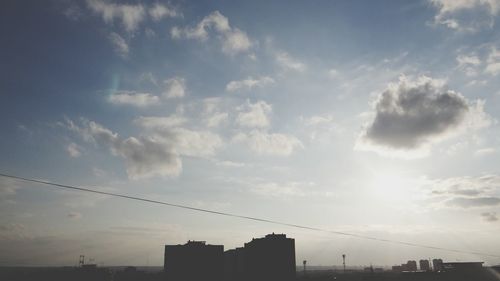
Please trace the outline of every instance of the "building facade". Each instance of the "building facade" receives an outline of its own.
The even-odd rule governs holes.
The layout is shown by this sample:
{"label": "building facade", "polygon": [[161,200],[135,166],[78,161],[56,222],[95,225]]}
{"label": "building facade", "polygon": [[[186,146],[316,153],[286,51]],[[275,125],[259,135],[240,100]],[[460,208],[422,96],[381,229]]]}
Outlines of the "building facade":
{"label": "building facade", "polygon": [[203,241],[189,241],[183,245],[165,245],[164,262],[164,269],[169,280],[182,281],[217,280],[223,280],[224,262],[224,245],[208,245]]}
{"label": "building facade", "polygon": [[252,241],[245,243],[243,248],[238,248],[231,250],[225,252],[225,274],[226,280],[232,281],[237,280],[257,280],[264,281],[268,280],[279,281],[294,280],[296,271],[295,250],[295,241],[291,238],[287,238],[285,234],[276,234],[272,233],[262,238],[252,239]]}

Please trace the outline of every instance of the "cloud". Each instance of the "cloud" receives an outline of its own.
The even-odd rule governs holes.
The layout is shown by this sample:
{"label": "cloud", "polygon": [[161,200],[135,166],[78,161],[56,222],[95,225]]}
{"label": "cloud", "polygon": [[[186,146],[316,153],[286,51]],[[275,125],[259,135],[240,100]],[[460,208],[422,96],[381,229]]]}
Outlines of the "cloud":
{"label": "cloud", "polygon": [[260,154],[267,155],[287,156],[292,154],[294,150],[303,146],[299,140],[293,136],[283,134],[275,133],[270,133],[254,130],[248,133],[239,133],[233,137],[233,142],[240,142],[244,143],[250,147],[254,151]]}
{"label": "cloud", "polygon": [[152,7],[150,7],[148,11],[150,16],[155,21],[159,21],[164,18],[169,18],[182,17],[182,13],[181,13],[174,8],[168,5],[164,5],[159,3],[155,3]]}
{"label": "cloud", "polygon": [[148,93],[144,93],[129,91],[119,91],[109,96],[108,101],[115,105],[128,105],[140,107],[144,107],[158,104],[160,101],[159,97]]}
{"label": "cloud", "polygon": [[468,76],[474,76],[478,75],[476,67],[480,65],[482,63],[478,56],[474,55],[462,55],[464,54],[457,56],[456,61],[457,59],[458,65],[458,69],[462,70]]}
{"label": "cloud", "polygon": [[67,215],[68,217],[69,218],[73,220],[77,220],[82,218],[84,216],[80,213],[76,212],[71,212]]}
{"label": "cloud", "polygon": [[224,38],[222,41],[223,45],[222,46],[222,51],[227,54],[233,55],[239,53],[244,52],[250,49],[252,45],[252,43],[245,32],[242,31],[237,28],[233,28],[233,29],[225,33]]}
{"label": "cloud", "polygon": [[269,196],[281,198],[292,197],[303,197],[307,195],[305,191],[302,188],[303,183],[297,182],[289,182],[281,184],[274,182],[266,182],[264,183],[259,183],[252,186],[251,191],[261,196]]}
{"label": "cloud", "polygon": [[81,156],[80,146],[74,143],[70,143],[66,148],[66,150],[70,157],[77,158]]}
{"label": "cloud", "polygon": [[181,126],[187,122],[187,119],[181,116],[176,115],[172,115],[167,117],[163,117],[147,116],[148,117],[141,116],[134,120],[134,123],[144,128],[151,129],[164,129]]}
{"label": "cloud", "polygon": [[146,14],[143,6],[139,4],[140,5],[116,4],[101,0],[87,0],[87,4],[90,9],[94,12],[100,15],[106,23],[112,23],[116,20],[120,20],[123,26],[127,32],[132,32],[136,30],[138,26],[144,19]]}
{"label": "cloud", "polygon": [[209,39],[209,31],[213,31],[217,36],[216,37],[222,42],[222,51],[227,54],[232,55],[249,50],[253,44],[245,32],[230,26],[228,18],[223,15],[218,11],[215,11],[201,20],[195,27],[173,27],[171,30],[171,34],[172,38],[177,39],[183,38],[200,40],[201,41],[205,41]]}
{"label": "cloud", "polygon": [[400,153],[400,157],[415,156],[420,152],[428,150],[429,145],[452,135],[462,132],[466,129],[473,130],[491,125],[491,118],[483,111],[484,101],[469,102],[461,94],[445,88],[444,81],[423,76],[415,80],[412,80],[402,76],[397,83],[391,83],[377,98],[374,105],[375,110],[373,119],[365,128],[355,147],[360,150],[373,150],[383,154]]}
{"label": "cloud", "polygon": [[450,206],[455,206],[464,208],[479,207],[496,206],[500,205],[500,198],[494,197],[480,197],[474,198],[456,197],[458,198],[454,198],[447,201],[446,204]]}
{"label": "cloud", "polygon": [[218,112],[214,113],[205,119],[206,126],[211,128],[213,127],[217,127],[221,124],[228,121],[229,115],[228,113],[224,112]]}
{"label": "cloud", "polygon": [[303,63],[290,56],[287,52],[282,51],[277,53],[275,58],[277,63],[284,69],[287,70],[292,70],[296,71],[301,72],[305,71],[306,67],[307,66]]}
{"label": "cloud", "polygon": [[494,17],[497,16],[500,10],[500,2],[497,0],[429,0],[429,2],[439,10],[434,19],[435,24],[441,24],[451,29],[463,31],[473,32],[485,27],[493,27],[494,23]]}
{"label": "cloud", "polygon": [[0,197],[9,196],[15,195],[18,189],[20,189],[20,187],[17,182],[11,179],[6,179],[8,178],[1,177],[0,180]]}
{"label": "cloud", "polygon": [[95,122],[83,119],[81,127],[70,120],[66,120],[66,127],[79,134],[85,141],[108,147],[113,155],[120,157],[124,159],[128,176],[131,179],[136,179],[147,178],[156,176],[169,177],[174,177],[179,175],[182,170],[182,161],[181,156],[202,157],[208,157],[215,154],[215,150],[222,145],[222,141],[218,135],[205,131],[195,131],[183,128],[165,126],[165,124],[172,121],[171,119],[161,119],[157,117],[142,117],[135,122],[144,129],[148,134],[135,137],[122,138],[117,134]]}
{"label": "cloud", "polygon": [[494,76],[498,75],[500,72],[500,51],[498,51],[495,47],[491,47],[490,53],[487,60],[487,66],[486,64],[485,72]]}
{"label": "cloud", "polygon": [[270,126],[270,121],[269,116],[272,111],[272,106],[263,101],[258,101],[252,104],[248,99],[245,104],[237,108],[239,112],[235,123],[242,127],[255,128],[264,128]]}
{"label": "cloud", "polygon": [[108,38],[113,45],[115,51],[119,56],[123,58],[127,58],[129,54],[129,47],[125,39],[118,34],[114,32],[111,32]]}
{"label": "cloud", "polygon": [[334,139],[338,138],[339,133],[341,133],[342,129],[339,124],[334,121],[335,119],[332,114],[322,114],[320,115],[314,115],[309,117],[299,116],[299,120],[301,127],[302,139],[305,139],[303,135],[307,136],[307,139],[312,142],[325,144],[329,145]]}
{"label": "cloud", "polygon": [[497,149],[490,147],[485,147],[487,148],[482,148],[475,151],[474,154],[474,155],[479,157],[493,154],[497,152]]}
{"label": "cloud", "polygon": [[333,79],[338,77],[339,75],[339,71],[335,69],[331,68],[333,69],[328,70],[327,75],[328,73],[328,77]]}
{"label": "cloud", "polygon": [[329,114],[325,114],[327,115],[315,115],[308,118],[301,117],[301,121],[307,126],[308,126],[329,125],[333,123],[334,119],[333,115]]}
{"label": "cloud", "polygon": [[162,96],[168,99],[173,98],[180,98],[185,96],[186,90],[186,86],[185,79],[180,77],[174,77],[164,81],[165,86],[165,90]]}
{"label": "cloud", "polygon": [[496,206],[500,205],[500,199],[497,195],[500,190],[500,176],[496,175],[483,175],[485,176],[473,177],[457,177],[438,180],[433,180],[428,183],[432,191],[430,196],[437,200],[438,204],[444,207],[467,208],[476,208]]}
{"label": "cloud", "polygon": [[494,212],[483,212],[485,213],[481,213],[481,216],[485,221],[490,222],[495,222],[499,220],[497,214]]}
{"label": "cloud", "polygon": [[247,89],[245,90],[250,90],[255,87],[263,87],[269,84],[271,84],[275,82],[273,78],[267,76],[263,76],[255,79],[251,76],[247,78],[248,79],[231,81],[226,85],[226,91],[230,92],[234,92],[240,90]]}
{"label": "cloud", "polygon": [[229,117],[229,113],[222,111],[221,106],[221,98],[208,98],[203,100],[203,111],[202,115],[203,121],[207,127],[211,128],[220,126],[228,121]]}

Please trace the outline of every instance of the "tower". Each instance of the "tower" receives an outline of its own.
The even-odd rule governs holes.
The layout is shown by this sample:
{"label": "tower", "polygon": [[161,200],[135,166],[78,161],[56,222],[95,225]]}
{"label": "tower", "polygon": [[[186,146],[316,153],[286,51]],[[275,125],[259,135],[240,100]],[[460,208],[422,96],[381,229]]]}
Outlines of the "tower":
{"label": "tower", "polygon": [[346,270],[345,260],[346,256],[345,254],[342,254],[343,262],[343,270],[344,274]]}

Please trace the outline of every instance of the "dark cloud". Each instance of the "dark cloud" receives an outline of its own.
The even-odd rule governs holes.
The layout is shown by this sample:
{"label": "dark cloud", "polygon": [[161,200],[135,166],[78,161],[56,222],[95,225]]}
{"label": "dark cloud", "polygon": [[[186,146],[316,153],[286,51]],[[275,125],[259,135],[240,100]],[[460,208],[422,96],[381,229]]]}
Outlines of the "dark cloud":
{"label": "dark cloud", "polygon": [[[178,127],[170,128],[165,126],[157,120],[152,118],[147,118],[139,125],[147,130],[147,135],[143,135],[136,137],[121,138],[118,134],[93,121],[83,120],[81,127],[70,120],[66,120],[68,128],[78,133],[86,141],[110,148],[111,152],[115,155],[124,159],[129,178],[136,179],[157,176],[176,177],[182,172],[182,163],[181,156],[202,157],[213,155],[216,149],[221,145],[222,141],[218,135],[205,131],[196,131]],[[163,120],[166,118],[159,118]]]}
{"label": "dark cloud", "polygon": [[459,197],[448,200],[446,203],[447,205],[457,207],[468,208],[477,207],[496,206],[500,205],[500,198],[494,197],[480,197],[474,198]]}
{"label": "dark cloud", "polygon": [[485,221],[490,222],[495,222],[499,220],[496,213],[492,212],[483,212],[485,213],[481,213],[481,216]]}
{"label": "dark cloud", "polygon": [[432,140],[440,137],[462,124],[469,110],[469,105],[466,99],[458,93],[444,88],[442,81],[426,77],[422,77],[412,82],[403,76],[398,83],[390,84],[386,90],[380,94],[375,104],[375,117],[364,133],[364,139],[374,144],[397,149],[415,149]]}

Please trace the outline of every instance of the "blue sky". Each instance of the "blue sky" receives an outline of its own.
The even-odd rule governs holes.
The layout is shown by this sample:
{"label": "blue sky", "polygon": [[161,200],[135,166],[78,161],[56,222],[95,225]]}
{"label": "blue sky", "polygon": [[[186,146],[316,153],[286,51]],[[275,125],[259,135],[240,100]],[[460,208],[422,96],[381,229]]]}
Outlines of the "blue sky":
{"label": "blue sky", "polygon": [[[499,252],[500,176],[497,161],[499,155],[500,53],[498,18],[500,4],[497,0],[353,1],[170,1],[9,1],[1,4],[0,129],[0,170],[4,173],[96,188],[198,207],[384,238],[472,251],[495,253]],[[284,232],[297,239],[297,260],[307,259],[309,264],[341,264],[341,253],[347,253],[352,264],[398,264],[405,260],[435,257],[452,260],[481,260],[495,265],[499,259],[397,246],[206,215],[108,198],[50,190],[41,186],[0,179],[0,264],[73,264],[82,253],[104,264],[162,264],[162,245],[197,239],[231,248],[269,232]]]}

